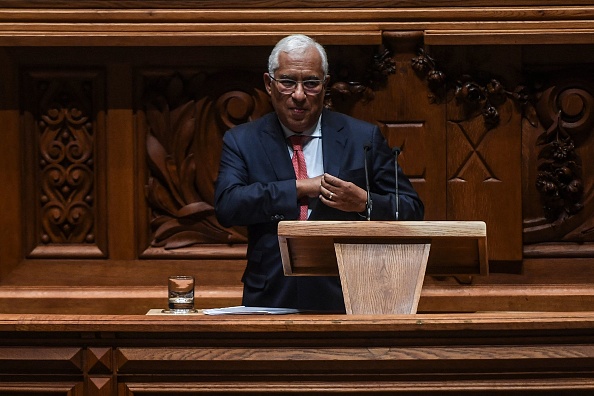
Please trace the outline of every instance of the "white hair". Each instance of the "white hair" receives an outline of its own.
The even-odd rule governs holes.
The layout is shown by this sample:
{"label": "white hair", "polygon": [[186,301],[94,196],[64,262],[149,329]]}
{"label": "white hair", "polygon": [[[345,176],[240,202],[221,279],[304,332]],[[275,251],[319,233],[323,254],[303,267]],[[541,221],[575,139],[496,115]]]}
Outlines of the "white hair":
{"label": "white hair", "polygon": [[319,52],[322,62],[322,67],[324,75],[324,79],[328,74],[328,62],[326,53],[323,46],[308,36],[300,34],[288,36],[279,41],[273,49],[269,57],[268,66],[268,70],[269,74],[274,75],[275,71],[279,68],[279,57],[281,52],[289,53],[292,52],[298,52],[303,53],[308,49],[313,47]]}

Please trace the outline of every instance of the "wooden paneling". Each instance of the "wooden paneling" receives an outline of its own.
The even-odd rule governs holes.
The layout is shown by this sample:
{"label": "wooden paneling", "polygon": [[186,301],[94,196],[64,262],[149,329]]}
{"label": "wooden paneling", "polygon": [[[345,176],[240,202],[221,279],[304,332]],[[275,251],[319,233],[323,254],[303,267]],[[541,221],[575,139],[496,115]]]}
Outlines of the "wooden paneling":
{"label": "wooden paneling", "polygon": [[[10,365],[10,377],[0,373],[0,390],[4,396],[28,392],[86,395],[214,394],[404,394],[475,394],[487,392],[496,395],[588,394],[594,391],[594,318],[591,313],[524,313],[353,316],[337,315],[242,316],[168,315],[96,316],[0,315],[0,365]],[[98,362],[72,371],[72,356],[82,356],[78,351],[86,351],[90,362],[103,361],[108,367],[113,361],[112,372],[97,372]],[[35,366],[29,364],[33,356],[42,363]]]}
{"label": "wooden paneling", "polygon": [[[0,0],[0,122],[2,129],[0,168],[0,307],[3,312],[66,312],[138,313],[165,306],[167,275],[183,273],[196,276],[198,307],[236,305],[240,300],[245,251],[245,229],[223,229],[212,215],[213,193],[223,133],[232,126],[259,117],[271,109],[261,83],[271,45],[287,33],[310,33],[327,47],[331,69],[331,94],[326,104],[334,109],[377,124],[391,145],[403,147],[399,161],[424,201],[427,220],[482,220],[486,221],[491,275],[460,279],[426,277],[419,308],[426,311],[521,309],[588,310],[593,297],[586,287],[594,283],[592,235],[592,149],[592,83],[594,7],[582,1],[501,1],[495,6],[483,0],[434,2],[342,1],[331,2],[215,1],[135,1],[25,2]],[[48,196],[41,193],[44,182],[52,181],[43,158],[43,133],[54,113],[87,117],[89,124],[66,123],[54,145],[73,143],[72,136],[87,136],[88,171],[83,179],[91,185],[91,191],[71,202],[74,181],[54,187],[54,203],[87,205],[91,227],[72,240],[73,220],[58,222],[62,230],[50,238],[42,226],[57,221],[43,210]],[[568,132],[581,165],[570,182],[556,187],[580,190],[557,208],[556,217],[547,217],[547,196],[539,182],[548,157],[540,138],[546,131]],[[484,93],[470,108],[468,89]],[[424,56],[430,66],[431,76],[418,69]],[[506,99],[490,103],[489,90]],[[551,161],[551,167],[566,172],[560,161]],[[59,164],[67,170],[71,160]],[[552,122],[561,110],[559,123]]]}

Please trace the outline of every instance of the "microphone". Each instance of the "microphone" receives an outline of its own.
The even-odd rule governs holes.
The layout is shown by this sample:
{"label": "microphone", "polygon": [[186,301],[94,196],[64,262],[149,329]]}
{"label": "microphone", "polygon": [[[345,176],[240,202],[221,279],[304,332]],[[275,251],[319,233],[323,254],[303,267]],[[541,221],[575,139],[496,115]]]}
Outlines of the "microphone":
{"label": "microphone", "polygon": [[395,163],[394,161],[395,177],[395,220],[399,220],[399,197],[398,176],[398,157],[401,151],[401,147],[394,147],[392,150],[394,157]]}
{"label": "microphone", "polygon": [[367,152],[371,149],[371,145],[368,141],[364,146],[365,164],[364,162],[365,168],[366,190],[367,194],[366,213],[366,220],[369,221],[371,220],[372,202],[370,194],[369,174],[368,165],[368,157]]}

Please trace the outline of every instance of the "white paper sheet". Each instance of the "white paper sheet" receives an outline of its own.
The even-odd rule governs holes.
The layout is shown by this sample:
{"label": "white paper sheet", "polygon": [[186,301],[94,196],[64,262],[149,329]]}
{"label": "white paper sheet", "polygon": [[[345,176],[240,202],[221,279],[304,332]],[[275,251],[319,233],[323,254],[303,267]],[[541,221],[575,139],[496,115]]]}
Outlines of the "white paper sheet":
{"label": "white paper sheet", "polygon": [[206,315],[217,315],[240,314],[292,314],[302,312],[297,309],[285,308],[263,307],[256,307],[236,306],[231,307],[208,309],[204,309],[203,312]]}

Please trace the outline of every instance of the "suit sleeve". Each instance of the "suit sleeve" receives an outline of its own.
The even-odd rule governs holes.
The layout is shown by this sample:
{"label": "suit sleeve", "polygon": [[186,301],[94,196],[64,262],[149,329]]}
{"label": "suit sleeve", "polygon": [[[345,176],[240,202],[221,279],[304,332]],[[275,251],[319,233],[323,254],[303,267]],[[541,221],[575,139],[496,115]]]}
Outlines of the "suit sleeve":
{"label": "suit sleeve", "polygon": [[229,131],[224,136],[219,172],[215,187],[215,213],[220,224],[226,227],[237,226],[244,226],[261,223],[276,222],[286,219],[294,219],[298,217],[297,195],[295,179],[277,180],[274,176],[272,168],[261,148],[257,147],[258,141],[247,134],[236,134]]}

